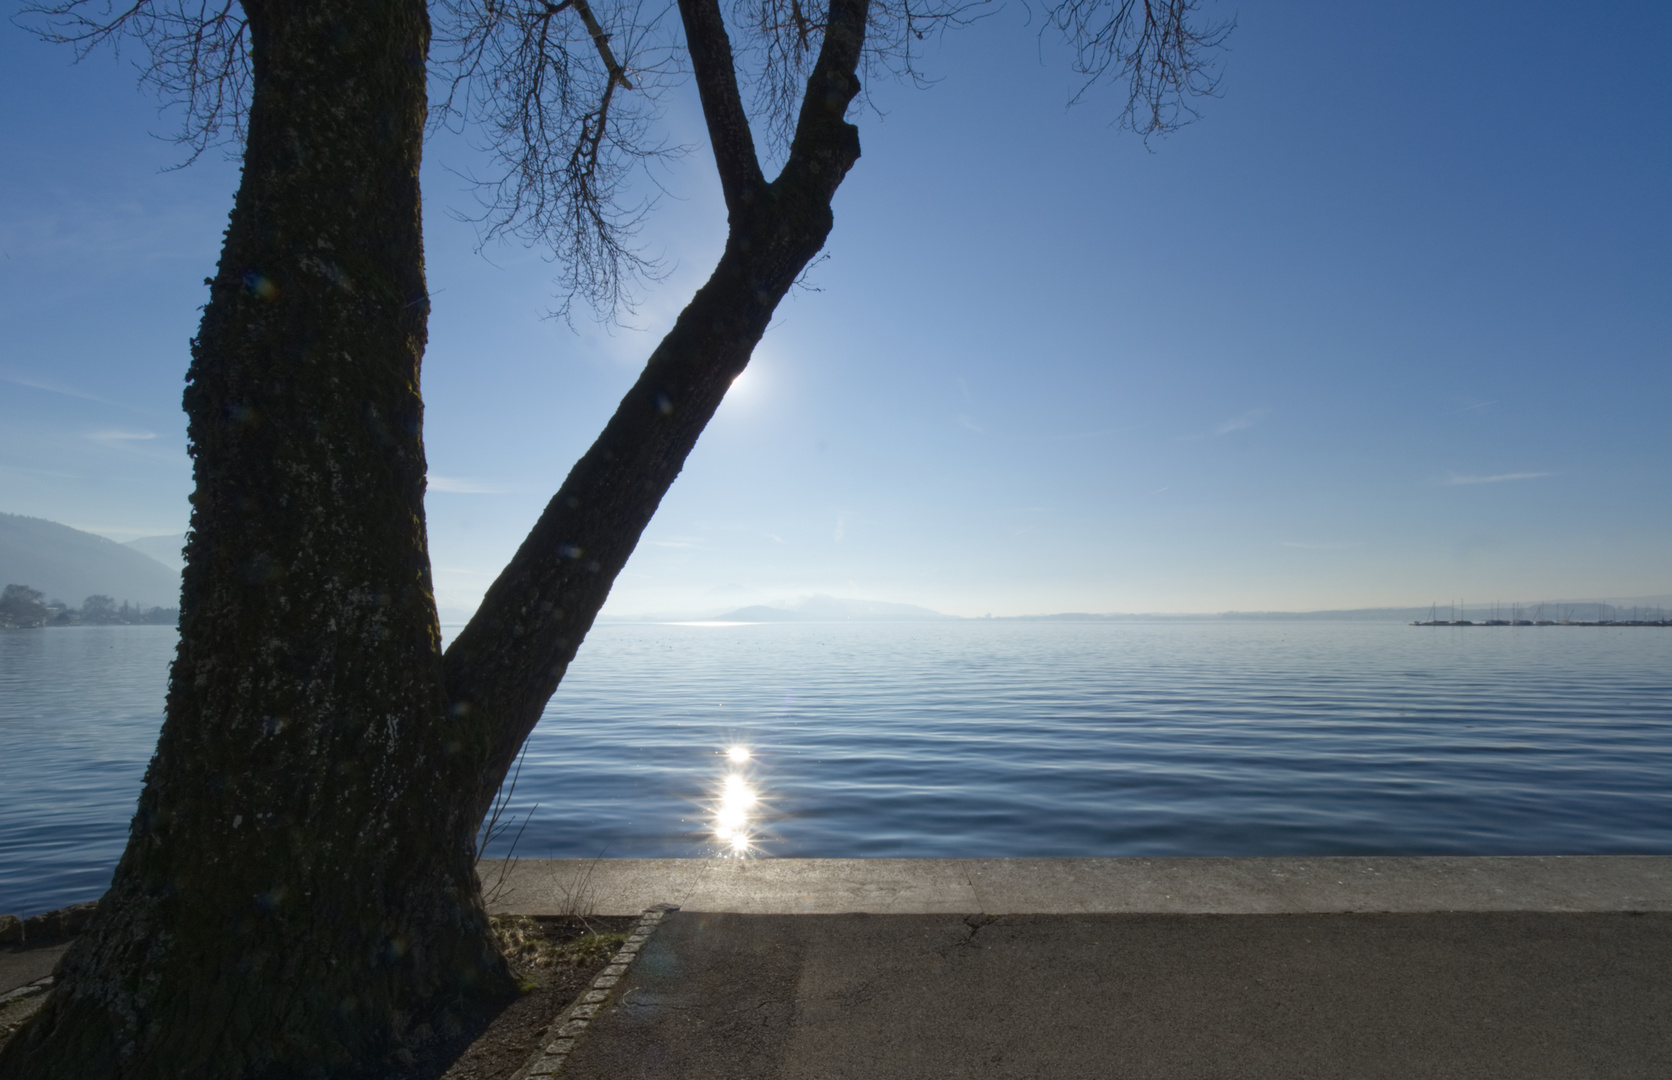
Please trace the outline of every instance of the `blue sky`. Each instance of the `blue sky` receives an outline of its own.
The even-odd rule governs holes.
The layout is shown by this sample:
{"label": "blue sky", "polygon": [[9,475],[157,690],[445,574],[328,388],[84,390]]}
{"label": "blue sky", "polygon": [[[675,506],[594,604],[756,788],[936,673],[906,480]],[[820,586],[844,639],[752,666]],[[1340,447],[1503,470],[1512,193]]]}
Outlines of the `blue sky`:
{"label": "blue sky", "polygon": [[[787,302],[619,580],[607,611],[699,613],[817,593],[916,603],[959,614],[1317,608],[1672,592],[1672,198],[1672,6],[1313,2],[1245,6],[1224,61],[1223,94],[1194,126],[1149,146],[1109,128],[1108,100],[1065,109],[1075,85],[1063,57],[1010,6],[930,52],[933,88],[875,87],[884,115],[860,115],[864,156],[839,193],[828,258]],[[184,529],[190,480],[178,394],[237,172],[218,157],[175,172],[168,122],[108,54],[73,67],[66,52],[0,26],[0,320],[0,510],[49,518],[121,539]],[[643,239],[673,267],[626,330],[550,321],[552,267],[536,252],[500,246],[478,256],[457,169],[473,162],[466,142],[442,135],[426,151],[426,229],[434,311],[425,373],[432,551],[442,605],[472,607],[720,251],[724,217],[704,147],[665,169],[665,196]],[[666,118],[674,141],[701,142],[691,97],[673,97]]]}

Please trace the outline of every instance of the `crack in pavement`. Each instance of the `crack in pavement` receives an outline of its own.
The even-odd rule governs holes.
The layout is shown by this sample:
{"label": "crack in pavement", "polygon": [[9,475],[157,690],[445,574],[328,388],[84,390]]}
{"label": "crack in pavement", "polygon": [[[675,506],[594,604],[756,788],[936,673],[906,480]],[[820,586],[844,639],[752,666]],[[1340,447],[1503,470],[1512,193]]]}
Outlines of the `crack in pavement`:
{"label": "crack in pavement", "polygon": [[963,940],[956,943],[954,947],[971,947],[981,929],[998,921],[1001,917],[985,914],[965,915],[963,921],[968,929],[968,934]]}

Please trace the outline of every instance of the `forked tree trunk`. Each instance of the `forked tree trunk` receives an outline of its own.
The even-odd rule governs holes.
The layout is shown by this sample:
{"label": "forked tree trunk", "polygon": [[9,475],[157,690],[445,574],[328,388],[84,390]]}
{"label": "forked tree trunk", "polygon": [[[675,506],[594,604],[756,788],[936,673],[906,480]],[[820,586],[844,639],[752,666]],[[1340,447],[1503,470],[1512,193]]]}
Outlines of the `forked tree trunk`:
{"label": "forked tree trunk", "polygon": [[513,991],[493,945],[473,868],[473,837],[483,813],[664,494],[794,280],[821,247],[831,226],[830,198],[859,154],[856,130],[842,118],[854,95],[867,0],[834,0],[788,163],[770,185],[759,170],[716,0],[680,0],[690,51],[730,212],[731,231],[723,257],[443,661],[425,547],[418,377],[428,305],[423,278],[418,189],[428,25],[422,0],[248,0],[256,77],[243,177],[198,339],[185,398],[197,485],[166,719],[124,855],[92,924],[64,958],[55,988],[35,1020],[0,1053],[0,1078],[232,1078],[381,1076]]}

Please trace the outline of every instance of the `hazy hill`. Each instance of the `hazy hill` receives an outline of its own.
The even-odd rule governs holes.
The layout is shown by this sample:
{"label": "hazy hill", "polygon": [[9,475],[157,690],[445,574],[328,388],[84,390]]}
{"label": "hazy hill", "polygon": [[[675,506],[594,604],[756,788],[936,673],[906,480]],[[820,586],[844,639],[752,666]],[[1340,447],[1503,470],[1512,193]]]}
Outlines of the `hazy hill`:
{"label": "hazy hill", "polygon": [[124,546],[131,548],[179,572],[184,569],[183,549],[185,541],[184,534],[167,535],[143,537],[126,542]]}
{"label": "hazy hill", "polygon": [[1000,617],[1012,621],[1092,622],[1125,621],[1182,622],[1201,621],[1298,621],[1395,622],[1426,621],[1432,617],[1481,621],[1491,618],[1511,618],[1512,611],[1525,620],[1541,616],[1549,619],[1598,617],[1599,602],[1611,618],[1630,617],[1634,606],[1645,618],[1656,608],[1672,610],[1672,595],[1570,600],[1550,600],[1501,602],[1496,605],[1471,602],[1464,608],[1447,605],[1299,611],[1228,611],[1213,613],[1068,613]]}
{"label": "hazy hill", "polygon": [[1301,611],[1227,611],[1212,613],[1092,613],[1075,612],[1040,615],[1000,616],[1009,621],[1101,622],[1150,621],[1160,622],[1191,621],[1404,621],[1429,617],[1429,607],[1419,608],[1379,608]]}
{"label": "hazy hill", "polygon": [[23,584],[39,590],[50,600],[59,600],[77,607],[90,595],[103,594],[117,601],[145,606],[176,607],[179,602],[179,573],[155,559],[122,544],[54,522],[36,518],[0,513],[0,584]]}
{"label": "hazy hill", "polygon": [[780,606],[756,605],[743,608],[715,617],[716,621],[741,622],[765,622],[906,621],[949,620],[958,618],[915,605],[839,598],[822,595],[801,598]]}

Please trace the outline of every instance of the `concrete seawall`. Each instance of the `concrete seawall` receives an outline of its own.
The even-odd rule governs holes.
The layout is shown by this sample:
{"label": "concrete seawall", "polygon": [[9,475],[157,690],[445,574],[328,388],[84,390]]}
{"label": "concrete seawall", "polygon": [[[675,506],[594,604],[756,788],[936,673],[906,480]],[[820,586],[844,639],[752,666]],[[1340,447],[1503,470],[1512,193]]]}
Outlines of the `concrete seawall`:
{"label": "concrete seawall", "polygon": [[1167,914],[1287,914],[1353,912],[1672,912],[1672,856],[1436,857],[1399,857],[876,859],[665,859],[521,860],[509,867],[487,859],[479,867],[495,913],[633,915],[662,902],[687,910],[752,914]]}

